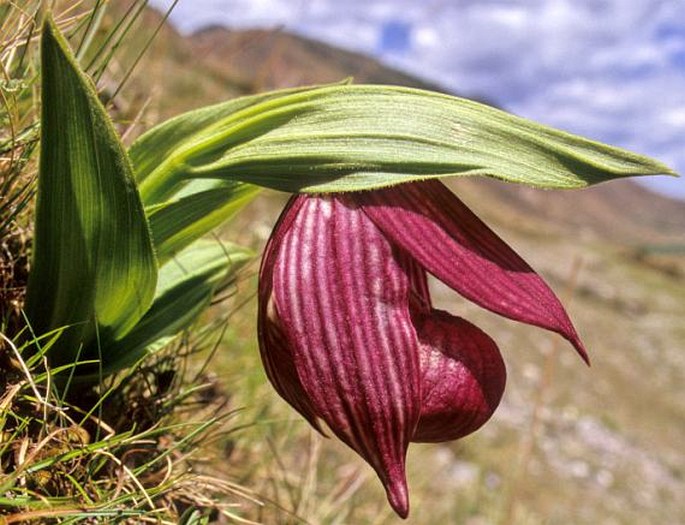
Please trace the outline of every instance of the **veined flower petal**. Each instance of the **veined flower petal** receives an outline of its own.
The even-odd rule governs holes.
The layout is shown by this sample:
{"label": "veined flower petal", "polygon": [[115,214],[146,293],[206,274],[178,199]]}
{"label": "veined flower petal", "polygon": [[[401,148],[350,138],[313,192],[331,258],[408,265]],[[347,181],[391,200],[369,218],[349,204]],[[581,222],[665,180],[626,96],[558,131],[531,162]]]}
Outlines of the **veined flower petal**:
{"label": "veined flower petal", "polygon": [[293,353],[281,326],[281,321],[274,307],[272,299],[273,277],[273,264],[284,233],[295,218],[305,198],[301,197],[292,197],[286,206],[270,239],[265,248],[260,270],[258,295],[259,299],[258,332],[260,353],[267,377],[281,397],[300,413],[317,431],[324,434],[318,421],[317,416],[301,383],[295,367]]}
{"label": "veined flower petal", "polygon": [[429,272],[471,301],[500,315],[559,333],[573,345],[584,360],[588,362],[586,351],[562,305],[549,287],[535,271],[438,180],[426,180],[368,192],[354,193],[354,199],[387,237],[414,258]]}
{"label": "veined flower petal", "polygon": [[410,282],[411,293],[410,294],[410,311],[415,311],[430,312],[432,305],[426,271],[414,259],[401,249],[395,247],[394,255],[396,260],[405,270]]}
{"label": "veined flower petal", "polygon": [[325,436],[317,418],[317,415],[301,383],[295,367],[293,354],[277,318],[275,318],[274,312],[269,312],[268,316],[259,321],[260,338],[264,342],[260,344],[262,360],[267,376],[278,393],[294,408],[320,433]]}
{"label": "veined flower petal", "polygon": [[420,363],[422,379],[422,402],[420,419],[412,442],[442,442],[461,438],[477,430],[490,418],[500,401],[505,388],[506,374],[505,365],[494,341],[477,327],[463,319],[439,310],[434,310],[429,314],[415,314],[414,319],[420,343]]}
{"label": "veined flower petal", "polygon": [[332,431],[372,465],[385,485],[391,505],[403,518],[409,512],[404,463],[407,447],[417,425],[420,409],[420,379],[418,341],[409,310],[410,280],[393,256],[393,248],[374,224],[346,195],[306,198],[281,238],[273,263],[273,306],[292,349],[298,376],[316,414],[327,422]]}

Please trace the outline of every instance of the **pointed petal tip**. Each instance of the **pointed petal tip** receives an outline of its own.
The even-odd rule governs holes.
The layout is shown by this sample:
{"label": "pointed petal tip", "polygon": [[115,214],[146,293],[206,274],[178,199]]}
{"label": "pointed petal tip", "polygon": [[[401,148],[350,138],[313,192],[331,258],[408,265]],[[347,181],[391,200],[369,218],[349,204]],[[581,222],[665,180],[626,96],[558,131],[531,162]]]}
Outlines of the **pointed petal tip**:
{"label": "pointed petal tip", "polygon": [[589,356],[586,351],[584,347],[581,345],[578,347],[576,347],[577,350],[580,355],[580,356],[588,367],[592,367],[591,362]]}
{"label": "pointed petal tip", "polygon": [[584,362],[589,368],[591,365],[590,359],[584,345],[577,334],[574,333],[569,335],[565,334],[562,334],[571,344]]}
{"label": "pointed petal tip", "polygon": [[587,353],[584,348],[581,347],[578,351],[585,364],[589,367],[591,367],[591,362],[589,357]]}
{"label": "pointed petal tip", "polygon": [[393,509],[402,519],[407,519],[409,512],[409,501],[408,490],[405,477],[403,476],[399,479],[391,480],[386,484],[386,489],[388,501]]}

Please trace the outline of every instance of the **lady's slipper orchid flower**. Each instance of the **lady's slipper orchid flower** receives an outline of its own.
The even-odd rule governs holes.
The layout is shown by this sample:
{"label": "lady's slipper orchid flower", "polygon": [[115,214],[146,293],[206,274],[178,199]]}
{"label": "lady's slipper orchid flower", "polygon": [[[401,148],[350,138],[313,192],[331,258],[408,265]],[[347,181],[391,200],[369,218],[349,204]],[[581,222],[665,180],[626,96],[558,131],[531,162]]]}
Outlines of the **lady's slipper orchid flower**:
{"label": "lady's slipper orchid flower", "polygon": [[365,192],[293,197],[284,210],[266,248],[260,272],[259,295],[259,331],[261,355],[269,378],[280,395],[321,432],[320,420],[373,467],[384,484],[390,504],[402,518],[409,514],[404,460],[409,442],[438,442],[459,439],[481,427],[493,413],[503,394],[506,370],[496,345],[484,332],[463,319],[432,308],[426,280],[427,271],[472,302],[504,316],[558,332],[587,360],[586,353],[563,307],[543,280],[439,181],[431,180]]}

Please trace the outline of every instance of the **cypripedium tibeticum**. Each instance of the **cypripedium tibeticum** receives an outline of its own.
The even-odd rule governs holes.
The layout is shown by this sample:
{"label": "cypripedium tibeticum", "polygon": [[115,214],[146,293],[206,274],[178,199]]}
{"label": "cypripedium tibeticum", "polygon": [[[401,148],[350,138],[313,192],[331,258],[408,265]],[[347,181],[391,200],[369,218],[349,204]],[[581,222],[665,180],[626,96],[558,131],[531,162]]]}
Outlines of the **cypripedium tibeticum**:
{"label": "cypripedium tibeticum", "polygon": [[468,321],[432,307],[426,279],[427,271],[472,302],[503,316],[557,332],[570,341],[586,361],[587,355],[562,305],[541,277],[440,182],[433,179],[364,192],[294,196],[284,210],[266,248],[260,273],[259,296],[259,331],[261,355],[269,378],[280,395],[321,432],[321,420],[375,469],[386,489],[389,502],[399,515],[406,518],[409,508],[404,461],[409,442],[440,442],[458,439],[477,430],[489,419],[501,400],[507,374],[497,346],[490,337]]}

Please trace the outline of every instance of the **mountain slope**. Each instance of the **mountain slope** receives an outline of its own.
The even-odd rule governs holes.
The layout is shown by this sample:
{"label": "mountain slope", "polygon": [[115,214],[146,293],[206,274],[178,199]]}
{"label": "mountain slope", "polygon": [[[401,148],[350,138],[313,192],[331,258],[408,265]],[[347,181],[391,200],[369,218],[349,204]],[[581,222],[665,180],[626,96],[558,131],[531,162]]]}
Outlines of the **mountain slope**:
{"label": "mountain slope", "polygon": [[277,29],[230,30],[222,27],[209,27],[194,34],[191,39],[196,53],[220,68],[228,68],[255,91],[313,84],[338,82],[351,77],[358,83],[392,84],[441,91],[445,91],[438,86],[384,66],[376,60],[357,53],[347,51]]}

